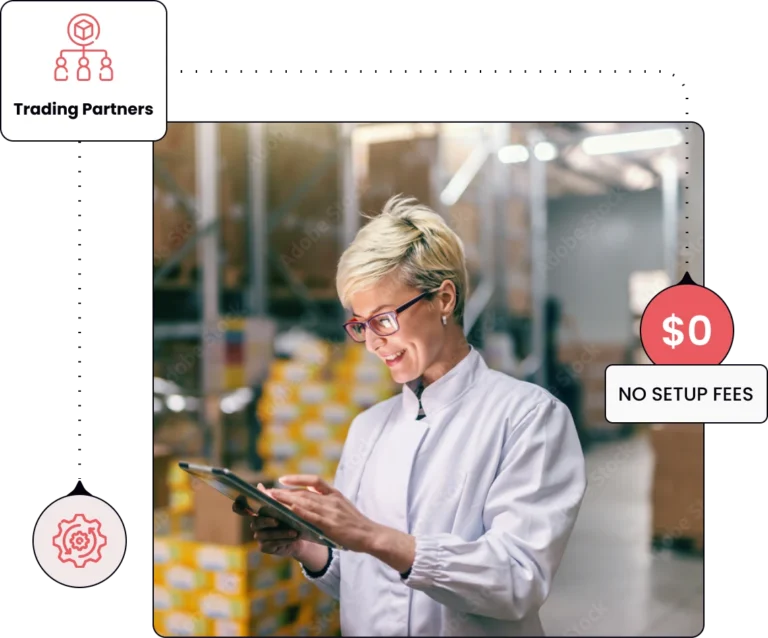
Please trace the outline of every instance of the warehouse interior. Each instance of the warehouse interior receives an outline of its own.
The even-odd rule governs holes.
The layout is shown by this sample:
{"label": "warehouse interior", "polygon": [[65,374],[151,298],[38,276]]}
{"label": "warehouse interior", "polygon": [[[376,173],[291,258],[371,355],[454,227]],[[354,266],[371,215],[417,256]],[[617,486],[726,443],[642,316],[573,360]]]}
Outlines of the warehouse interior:
{"label": "warehouse interior", "polygon": [[332,481],[350,421],[364,409],[399,392],[384,364],[347,338],[341,325],[347,318],[334,286],[337,260],[366,219],[359,212],[376,213],[393,194],[411,195],[443,215],[464,242],[470,277],[464,332],[491,367],[547,388],[571,409],[587,461],[589,486],[582,509],[552,591],[540,614],[547,635],[695,636],[703,628],[703,424],[614,424],[605,420],[604,378],[608,364],[650,364],[639,341],[639,321],[647,301],[687,273],[703,284],[703,134],[698,126],[685,123],[169,123],[166,136],[154,145],[154,359],[153,428],[154,450],[154,623],[159,635],[339,635],[337,604],[307,582],[290,560],[259,554],[243,521],[232,514],[230,501],[178,469],[180,459],[231,468],[255,483],[290,473],[313,473]]}

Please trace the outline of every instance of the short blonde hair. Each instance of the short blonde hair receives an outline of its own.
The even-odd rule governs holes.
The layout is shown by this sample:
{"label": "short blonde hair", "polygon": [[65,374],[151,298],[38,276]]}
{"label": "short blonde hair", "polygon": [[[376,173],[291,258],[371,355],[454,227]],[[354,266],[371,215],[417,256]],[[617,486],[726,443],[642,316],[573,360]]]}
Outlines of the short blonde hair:
{"label": "short blonde hair", "polygon": [[415,200],[399,195],[388,199],[380,215],[362,215],[371,221],[360,229],[351,245],[345,250],[339,261],[336,279],[337,293],[343,306],[349,310],[352,295],[373,285],[393,273],[403,284],[424,291],[437,289],[446,278],[452,281],[456,289],[456,303],[453,314],[458,325],[463,326],[464,309],[469,285],[463,242],[440,215]]}

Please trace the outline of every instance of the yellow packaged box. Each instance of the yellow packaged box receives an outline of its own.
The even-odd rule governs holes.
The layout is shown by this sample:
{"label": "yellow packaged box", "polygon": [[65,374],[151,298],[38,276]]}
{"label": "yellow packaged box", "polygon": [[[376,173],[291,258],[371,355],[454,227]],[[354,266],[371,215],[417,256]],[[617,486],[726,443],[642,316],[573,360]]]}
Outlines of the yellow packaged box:
{"label": "yellow packaged box", "polygon": [[172,563],[185,565],[194,566],[193,559],[194,541],[187,540],[182,538],[173,536],[174,537],[160,538],[154,538],[154,563],[159,565]]}
{"label": "yellow packaged box", "polygon": [[206,589],[210,581],[209,574],[198,569],[183,565],[177,564],[162,564],[160,565],[155,565],[154,573],[155,583],[172,589],[186,591],[198,591]]}
{"label": "yellow packaged box", "polygon": [[211,626],[208,620],[203,617],[198,613],[171,611],[156,611],[154,614],[154,630],[161,636],[207,636],[211,635]]}
{"label": "yellow packaged box", "polygon": [[169,508],[160,508],[153,510],[153,532],[154,536],[166,537],[171,535],[171,517]]}
{"label": "yellow packaged box", "polygon": [[244,596],[228,596],[215,592],[207,592],[200,595],[198,601],[200,613],[207,618],[214,620],[248,621],[252,619],[275,615],[284,609],[291,603],[292,589],[290,583],[285,582],[272,587],[259,590]]}
{"label": "yellow packaged box", "polygon": [[293,423],[303,418],[309,418],[316,417],[318,413],[318,406],[295,403],[278,403],[267,400],[261,400],[258,405],[257,410],[257,414],[261,422],[270,424],[277,423],[288,424]]}
{"label": "yellow packaged box", "polygon": [[275,616],[254,619],[237,621],[229,620],[213,620],[211,623],[212,631],[214,636],[236,636],[240,637],[259,636],[272,636],[277,635],[280,628],[280,619]]}
{"label": "yellow packaged box", "polygon": [[196,612],[198,608],[198,600],[195,592],[175,589],[154,583],[153,590],[153,606],[155,610],[164,611],[173,611]]}
{"label": "yellow packaged box", "polygon": [[190,545],[190,560],[189,565],[206,571],[242,571],[255,568],[262,564],[266,555],[259,551],[257,542],[238,545],[217,545],[205,543],[195,542]]}
{"label": "yellow packaged box", "polygon": [[321,367],[319,365],[300,361],[286,360],[277,360],[271,365],[269,380],[279,382],[288,382],[298,384],[320,380]]}
{"label": "yellow packaged box", "polygon": [[191,511],[193,503],[193,492],[191,488],[186,487],[181,489],[175,488],[171,491],[170,498],[170,508],[172,512],[182,513]]}

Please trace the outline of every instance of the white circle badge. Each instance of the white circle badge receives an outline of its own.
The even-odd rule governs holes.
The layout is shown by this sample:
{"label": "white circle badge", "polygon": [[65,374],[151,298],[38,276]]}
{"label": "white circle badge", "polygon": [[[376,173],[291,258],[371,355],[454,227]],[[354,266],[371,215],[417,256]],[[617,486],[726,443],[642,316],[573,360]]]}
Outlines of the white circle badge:
{"label": "white circle badge", "polygon": [[126,551],[126,532],[122,519],[108,503],[86,491],[82,483],[78,481],[77,485],[71,493],[51,503],[40,515],[33,531],[33,550],[38,563],[45,573],[55,581],[66,586],[78,588],[94,586],[108,579],[120,566]]}

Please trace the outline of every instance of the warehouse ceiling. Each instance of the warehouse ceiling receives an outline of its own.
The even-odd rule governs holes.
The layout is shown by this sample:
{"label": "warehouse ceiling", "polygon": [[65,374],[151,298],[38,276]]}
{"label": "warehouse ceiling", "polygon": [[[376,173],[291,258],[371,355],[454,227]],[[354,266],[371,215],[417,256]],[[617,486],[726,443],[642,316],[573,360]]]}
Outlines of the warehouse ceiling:
{"label": "warehouse ceiling", "polygon": [[[658,123],[565,122],[561,123],[523,123],[510,125],[510,143],[525,144],[529,133],[536,128],[541,134],[543,139],[557,147],[557,156],[547,162],[547,191],[550,198],[603,195],[612,190],[641,191],[660,187],[665,159],[678,153],[680,147],[594,155],[585,152],[583,141],[591,137],[667,129],[682,129],[680,124]],[[363,172],[365,171],[365,152],[359,149],[384,141],[435,137],[439,135],[441,169],[446,183],[458,172],[494,125],[465,123],[449,124],[417,123],[371,123],[354,125],[354,134]],[[509,182],[514,192],[523,193],[528,191],[528,176],[527,163],[509,164]],[[683,163],[678,161],[677,170],[682,177],[684,169]]]}

